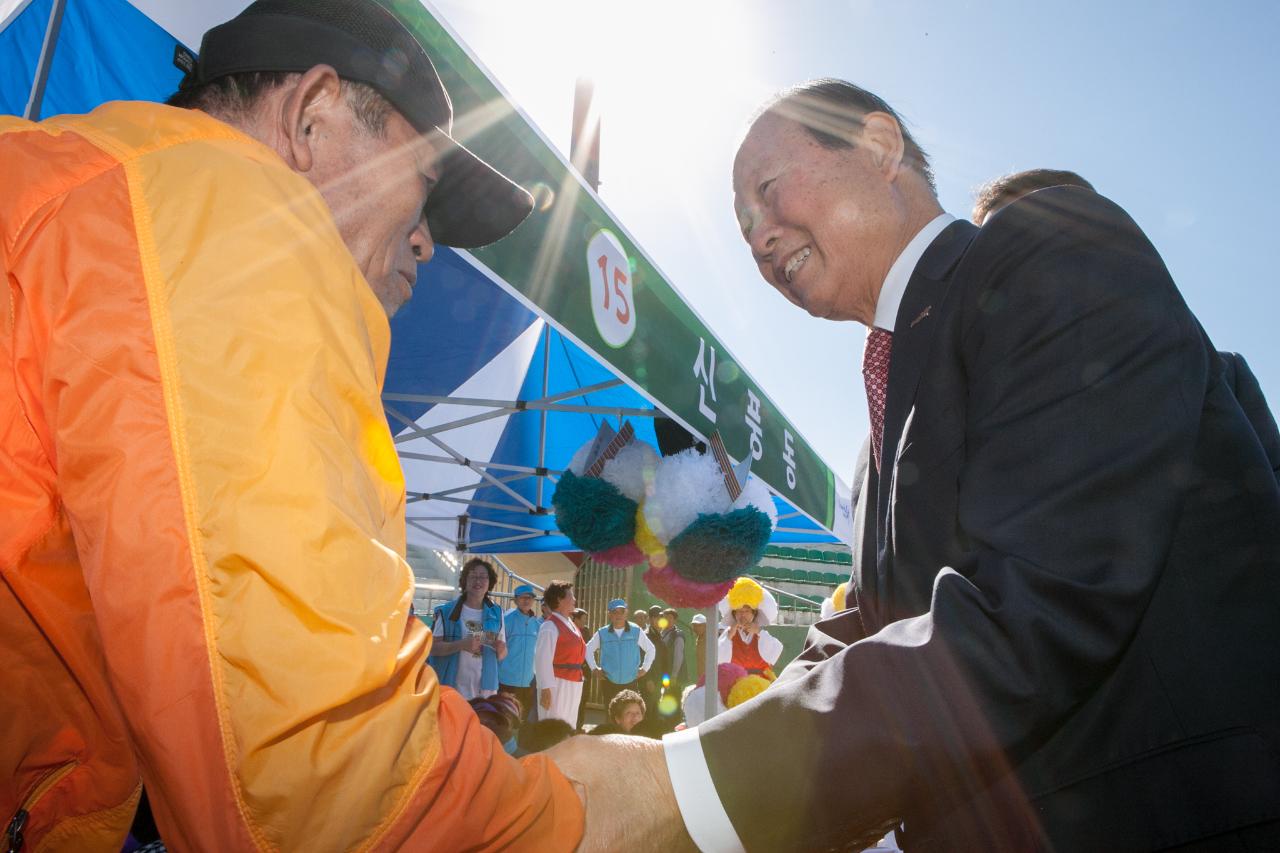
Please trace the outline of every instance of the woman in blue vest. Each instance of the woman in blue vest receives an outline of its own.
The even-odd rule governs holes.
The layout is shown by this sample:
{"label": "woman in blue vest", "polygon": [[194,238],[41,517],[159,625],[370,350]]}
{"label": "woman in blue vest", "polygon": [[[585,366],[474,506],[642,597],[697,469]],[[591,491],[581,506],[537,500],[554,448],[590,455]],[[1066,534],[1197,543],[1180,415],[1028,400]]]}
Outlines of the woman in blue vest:
{"label": "woman in blue vest", "polygon": [[437,607],[434,614],[432,650],[428,662],[435,671],[441,684],[455,689],[467,700],[496,693],[499,688],[499,663],[507,654],[502,610],[487,596],[497,581],[496,571],[485,560],[473,558],[464,565],[459,582],[462,593],[455,601]]}
{"label": "woman in blue vest", "polygon": [[[634,623],[627,621],[627,605],[624,599],[618,598],[609,602],[610,624],[603,627],[593,635],[586,648],[586,659],[592,670],[603,670],[605,676],[602,685],[602,702],[607,707],[616,694],[627,689],[638,691],[638,679],[648,671],[654,660],[655,646],[643,630]],[[600,651],[600,663],[596,662],[596,651]]]}
{"label": "woman in blue vest", "polygon": [[521,703],[524,718],[528,716],[534,705],[534,655],[538,631],[543,621],[533,610],[535,591],[531,585],[523,584],[514,589],[515,606],[504,615],[504,627],[507,646],[507,656],[501,662],[499,668],[500,691],[515,696]]}

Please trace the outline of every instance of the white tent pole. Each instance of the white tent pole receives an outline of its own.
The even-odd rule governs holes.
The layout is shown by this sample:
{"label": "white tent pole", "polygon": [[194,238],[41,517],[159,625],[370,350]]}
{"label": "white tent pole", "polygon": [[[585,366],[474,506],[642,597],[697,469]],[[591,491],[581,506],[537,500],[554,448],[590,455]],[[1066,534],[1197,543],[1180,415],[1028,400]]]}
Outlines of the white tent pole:
{"label": "white tent pole", "polygon": [[41,107],[65,7],[65,0],[54,0],[49,20],[36,69],[28,102],[24,111],[24,118],[33,121],[39,121]]}
{"label": "white tent pole", "polygon": [[717,605],[713,604],[703,610],[707,621],[705,630],[706,644],[704,659],[704,719],[709,720],[717,714],[718,683],[718,659],[719,623],[717,612]]}
{"label": "white tent pole", "polygon": [[[543,335],[543,347],[542,398],[546,399],[549,389],[549,364],[550,326],[544,326]],[[540,413],[539,439],[538,446],[538,469],[545,468],[546,449],[547,412],[544,408]],[[539,475],[536,485],[536,503],[539,507],[543,506],[543,496],[545,477]]]}

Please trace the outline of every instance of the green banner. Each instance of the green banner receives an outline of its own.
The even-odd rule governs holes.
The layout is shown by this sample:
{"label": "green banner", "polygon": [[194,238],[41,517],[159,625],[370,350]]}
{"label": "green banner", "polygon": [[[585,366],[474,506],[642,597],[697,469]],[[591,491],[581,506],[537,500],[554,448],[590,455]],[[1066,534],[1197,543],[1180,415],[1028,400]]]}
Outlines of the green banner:
{"label": "green banner", "polygon": [[[719,429],[729,453],[739,460],[752,456],[752,472],[812,519],[832,531],[837,525],[836,479],[817,454],[691,308],[577,174],[508,99],[451,33],[416,0],[385,0],[409,21],[430,51],[454,104],[454,136],[534,194],[536,211],[514,233],[494,245],[470,253],[509,288],[661,408],[703,439]],[[847,498],[838,509],[847,516]]]}

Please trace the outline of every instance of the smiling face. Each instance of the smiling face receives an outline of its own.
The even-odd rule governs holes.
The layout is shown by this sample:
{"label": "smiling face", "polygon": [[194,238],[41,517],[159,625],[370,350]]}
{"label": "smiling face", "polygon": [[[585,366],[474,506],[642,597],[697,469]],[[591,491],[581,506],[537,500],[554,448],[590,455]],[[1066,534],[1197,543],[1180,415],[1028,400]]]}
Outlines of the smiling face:
{"label": "smiling face", "polygon": [[767,113],[754,124],[737,152],[733,172],[736,217],[763,278],[792,303],[821,318],[872,322],[881,284],[905,242],[901,236],[905,214],[892,185],[898,171],[890,150],[885,152],[875,139],[860,139],[852,148],[827,148],[817,142],[799,123]]}
{"label": "smiling face", "polygon": [[740,627],[745,627],[750,625],[755,621],[756,615],[756,610],[746,604],[733,611],[736,624]]}
{"label": "smiling face", "polygon": [[482,597],[488,593],[491,585],[489,575],[485,566],[477,564],[472,566],[467,572],[463,582],[463,589],[469,596],[477,598]]}
{"label": "smiling face", "polygon": [[348,109],[350,121],[332,120],[316,133],[316,169],[310,176],[330,207],[341,236],[389,318],[411,297],[417,274],[417,263],[429,261],[435,248],[422,211],[430,191],[440,177],[436,147],[412,127],[399,113],[392,111],[381,134],[368,131]]}
{"label": "smiling face", "polygon": [[644,714],[639,703],[631,702],[624,705],[620,710],[618,714],[614,717],[614,721],[622,733],[629,733],[643,720]]}

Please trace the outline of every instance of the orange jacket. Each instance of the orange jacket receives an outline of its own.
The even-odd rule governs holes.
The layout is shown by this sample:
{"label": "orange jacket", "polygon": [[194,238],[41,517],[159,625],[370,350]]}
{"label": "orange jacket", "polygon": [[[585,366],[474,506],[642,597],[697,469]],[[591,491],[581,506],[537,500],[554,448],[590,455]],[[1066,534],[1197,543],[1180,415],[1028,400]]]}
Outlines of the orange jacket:
{"label": "orange jacket", "polygon": [[345,248],[320,195],[268,148],[201,113],[148,104],[111,103],[86,116],[53,118],[38,124],[0,117],[0,268],[7,286],[0,319],[0,831],[20,808],[28,812],[25,850],[119,850],[144,779],[165,842],[181,850],[573,849],[581,835],[582,810],[569,782],[543,757],[512,760],[454,691],[441,689],[425,661],[431,640],[425,625],[408,616],[413,580],[404,559],[404,494],[401,472],[379,400],[389,342],[388,321]]}

